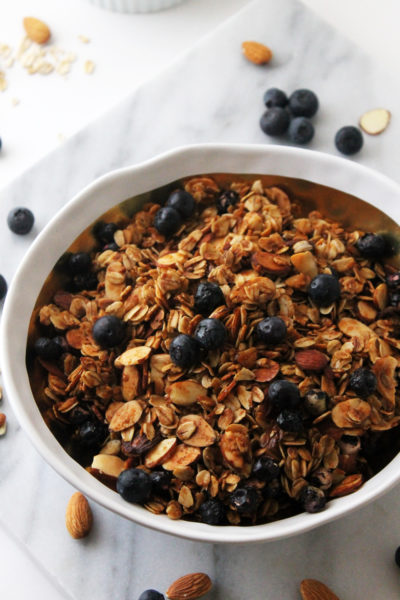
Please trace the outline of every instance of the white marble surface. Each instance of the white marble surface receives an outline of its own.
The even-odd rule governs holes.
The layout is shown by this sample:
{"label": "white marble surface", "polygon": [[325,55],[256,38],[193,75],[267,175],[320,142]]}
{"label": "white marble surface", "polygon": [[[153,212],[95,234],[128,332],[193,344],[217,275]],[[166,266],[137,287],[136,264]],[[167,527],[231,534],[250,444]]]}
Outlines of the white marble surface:
{"label": "white marble surface", "polygon": [[[139,161],[173,146],[199,141],[270,142],[258,128],[258,119],[263,109],[262,95],[267,86],[278,85],[290,91],[300,86],[310,86],[319,94],[322,108],[316,120],[317,134],[312,144],[313,149],[334,152],[333,135],[340,125],[355,123],[363,110],[381,104],[395,111],[399,96],[395,85],[367,57],[294,1],[256,0],[235,17],[156,79],[125,99],[119,106],[73,138],[30,170],[2,193],[0,199],[0,217],[3,221],[10,207],[17,204],[32,206],[38,221],[32,236],[17,239],[6,231],[1,240],[0,271],[10,279],[17,264],[32,239],[59,207],[84,185],[109,169]],[[179,540],[138,527],[94,505],[95,526],[90,537],[81,543],[70,539],[64,528],[65,505],[73,490],[49,468],[37,454],[13,417],[6,398],[4,411],[10,416],[8,436],[1,440],[0,481],[1,526],[23,544],[70,598],[132,600],[148,587],[164,590],[173,579],[185,572],[200,570],[208,572],[217,585],[209,597],[218,600],[298,598],[298,582],[305,577],[316,577],[331,585],[340,598],[396,600],[400,591],[399,573],[393,562],[393,551],[400,543],[398,488],[358,513],[302,536],[266,545],[239,547],[213,546]],[[395,117],[390,127],[381,137],[367,139],[363,151],[354,159],[399,179],[399,125]],[[239,53],[240,44],[244,37],[267,40],[276,51],[275,62],[265,69],[247,64]]]}

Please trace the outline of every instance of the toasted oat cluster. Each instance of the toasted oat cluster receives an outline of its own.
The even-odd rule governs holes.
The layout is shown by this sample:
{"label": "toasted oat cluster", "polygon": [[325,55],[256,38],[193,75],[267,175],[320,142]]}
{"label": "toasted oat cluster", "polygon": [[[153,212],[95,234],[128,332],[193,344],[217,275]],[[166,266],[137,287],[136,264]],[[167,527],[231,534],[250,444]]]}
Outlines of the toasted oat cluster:
{"label": "toasted oat cluster", "polygon": [[[193,177],[181,185],[195,199],[195,210],[168,239],[153,227],[159,204],[148,204],[129,221],[107,229],[114,241],[90,253],[90,272],[79,280],[79,290],[56,292],[52,303],[41,307],[39,317],[44,336],[35,346],[43,372],[43,390],[52,408],[45,414],[64,431],[65,446],[95,477],[118,490],[125,499],[143,504],[150,512],[212,524],[252,525],[286,517],[305,510],[313,512],[323,509],[327,500],[352,493],[391,459],[398,449],[393,442],[393,430],[400,422],[400,408],[396,392],[400,345],[396,293],[400,276],[384,263],[380,236],[345,229],[314,211],[306,217],[296,217],[296,200],[278,187],[264,188],[260,180],[230,182],[230,189],[221,189],[212,177]],[[177,358],[169,349],[179,335],[196,351]],[[207,315],[210,288],[217,305]],[[73,274],[86,261],[73,259]],[[215,338],[211,321],[225,334]],[[115,323],[118,329],[102,330],[100,326]],[[108,334],[113,341],[102,344]]]}

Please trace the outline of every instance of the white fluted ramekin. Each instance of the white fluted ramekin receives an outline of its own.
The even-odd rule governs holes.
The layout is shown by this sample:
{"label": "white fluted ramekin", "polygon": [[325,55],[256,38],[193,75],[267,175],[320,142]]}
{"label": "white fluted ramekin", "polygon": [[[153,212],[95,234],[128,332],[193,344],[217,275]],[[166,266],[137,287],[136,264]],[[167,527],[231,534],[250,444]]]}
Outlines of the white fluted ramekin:
{"label": "white fluted ramekin", "polygon": [[90,474],[65,451],[45,423],[33,397],[26,367],[25,356],[29,323],[36,300],[46,278],[59,258],[75,239],[101,215],[124,200],[155,189],[177,180],[202,173],[265,174],[303,179],[354,195],[383,211],[396,222],[400,223],[400,186],[381,174],[351,161],[326,154],[297,148],[266,145],[203,144],[175,149],[140,164],[116,170],[99,178],[73,198],[47,225],[32,244],[14,277],[7,295],[2,318],[0,336],[0,355],[4,385],[9,399],[20,423],[41,455],[56,471],[76,488],[95,501],[122,516],[147,527],[188,539],[211,542],[242,543],[269,541],[287,537],[307,531],[351,512],[376,499],[400,481],[400,454],[352,495],[330,500],[324,510],[314,514],[304,513],[265,524],[246,527],[228,526],[218,527],[196,522],[170,520],[166,515],[155,515],[138,505],[130,504]]}
{"label": "white fluted ramekin", "polygon": [[163,10],[179,4],[185,0],[88,0],[92,3],[102,8],[116,12],[129,13],[144,13],[155,12]]}

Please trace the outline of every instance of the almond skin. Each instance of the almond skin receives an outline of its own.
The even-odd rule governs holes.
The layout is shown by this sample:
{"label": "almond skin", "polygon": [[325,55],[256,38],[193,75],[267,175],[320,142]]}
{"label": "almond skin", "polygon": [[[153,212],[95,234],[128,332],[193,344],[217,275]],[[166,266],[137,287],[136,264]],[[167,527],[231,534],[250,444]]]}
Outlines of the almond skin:
{"label": "almond skin", "polygon": [[325,585],[321,582],[317,580],[313,579],[306,579],[301,582],[300,588],[300,592],[303,600],[339,600],[339,598]]}
{"label": "almond skin", "polygon": [[302,350],[295,353],[295,362],[302,370],[309,371],[319,372],[323,370],[327,365],[329,361],[327,357],[321,352],[315,349],[310,349],[308,350]]}
{"label": "almond skin", "polygon": [[242,51],[247,60],[255,64],[260,65],[268,63],[272,57],[272,51],[266,46],[258,42],[252,41],[246,41],[242,43]]}
{"label": "almond skin", "polygon": [[176,580],[168,589],[166,595],[171,600],[194,600],[206,594],[212,588],[212,582],[208,575],[201,573],[192,573],[184,576]]}
{"label": "almond skin", "polygon": [[43,44],[47,42],[50,38],[51,34],[49,27],[42,21],[33,17],[25,17],[23,20],[23,25],[27,35],[30,40],[39,44]]}
{"label": "almond skin", "polygon": [[92,512],[88,502],[84,495],[79,492],[75,492],[72,496],[69,501],[67,506],[65,519],[67,530],[74,539],[79,539],[87,536],[91,530],[93,519]]}

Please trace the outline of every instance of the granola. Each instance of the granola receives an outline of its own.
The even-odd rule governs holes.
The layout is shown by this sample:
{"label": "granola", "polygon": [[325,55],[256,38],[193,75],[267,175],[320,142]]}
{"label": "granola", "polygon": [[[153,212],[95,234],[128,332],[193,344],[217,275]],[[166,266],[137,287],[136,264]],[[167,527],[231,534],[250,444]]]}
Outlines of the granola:
{"label": "granola", "polygon": [[[400,448],[393,442],[400,420],[400,406],[396,390],[400,353],[398,305],[394,300],[396,269],[358,251],[364,231],[350,230],[314,211],[299,217],[296,199],[279,187],[265,187],[261,180],[232,180],[224,190],[212,176],[198,176],[180,182],[196,203],[195,214],[182,222],[175,234],[166,239],[153,225],[160,203],[148,202],[129,219],[112,226],[112,241],[91,251],[91,286],[58,288],[50,302],[41,306],[37,316],[43,336],[56,336],[63,349],[55,358],[32,357],[33,337],[28,342],[28,367],[32,383],[39,373],[40,386],[31,384],[46,420],[67,449],[90,473],[114,489],[121,473],[134,468],[153,475],[153,486],[142,503],[149,512],[215,524],[252,525],[324,508],[326,500],[354,492],[390,460]],[[225,300],[206,317],[221,321],[228,335],[222,346],[202,353],[199,361],[185,369],[171,361],[170,345],[178,335],[193,336],[204,316],[195,311],[195,295],[200,283],[208,281],[218,285]],[[99,346],[92,334],[93,324],[106,315],[116,317],[126,327],[123,341],[110,348]],[[288,381],[296,387],[296,425],[283,425],[289,418],[269,393],[271,383]],[[309,284],[323,274],[340,283],[340,296],[330,303],[314,303]],[[274,344],[263,343],[256,334],[259,323],[277,315],[285,324],[285,338]],[[364,394],[352,376],[362,368],[372,374],[376,385]],[[82,444],[82,431],[92,436],[90,444]]]}

